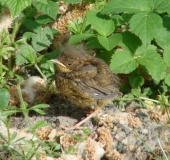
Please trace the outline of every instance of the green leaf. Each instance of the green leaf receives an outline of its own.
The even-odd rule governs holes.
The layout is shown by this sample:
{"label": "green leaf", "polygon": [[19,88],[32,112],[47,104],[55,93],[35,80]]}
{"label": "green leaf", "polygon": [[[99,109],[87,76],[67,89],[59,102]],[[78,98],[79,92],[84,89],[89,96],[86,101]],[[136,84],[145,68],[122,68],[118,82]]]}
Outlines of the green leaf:
{"label": "green leaf", "polygon": [[115,28],[113,20],[108,17],[109,16],[102,15],[96,12],[92,11],[88,11],[86,14],[87,18],[87,20],[94,28],[97,32],[103,36],[105,36],[105,37],[110,35],[114,30]]}
{"label": "green leaf", "polygon": [[89,38],[86,44],[87,48],[98,49],[103,49],[103,47],[99,42],[97,38],[98,37],[91,37],[93,38]]}
{"label": "green leaf", "polygon": [[122,33],[122,43],[119,44],[119,46],[123,46],[122,47],[127,49],[132,53],[134,53],[138,47],[142,45],[142,43],[140,39],[136,35],[131,33],[132,32],[125,31],[127,32]]}
{"label": "green leaf", "polygon": [[8,104],[10,99],[10,94],[8,90],[3,88],[1,88],[0,91],[0,109],[1,109],[5,108]]}
{"label": "green leaf", "polygon": [[10,141],[13,142],[17,135],[17,132],[14,132],[11,136]]}
{"label": "green leaf", "polygon": [[17,113],[19,111],[17,110],[11,110],[7,111],[3,111],[2,115],[5,116],[10,116]]}
{"label": "green leaf", "polygon": [[159,33],[156,37],[155,39],[159,46],[165,50],[166,50],[166,47],[167,49],[170,45],[170,32],[168,31],[164,28],[160,29]]}
{"label": "green leaf", "polygon": [[162,20],[160,16],[156,14],[152,13],[138,13],[131,18],[130,23],[130,27],[133,32],[137,35],[139,36],[139,37],[142,41],[145,46],[151,43],[151,39],[152,41],[157,35],[162,27]]}
{"label": "green leaf", "polygon": [[54,21],[52,18],[47,15],[41,15],[36,18],[36,22],[39,24],[47,24]]}
{"label": "green leaf", "polygon": [[166,15],[162,17],[163,21],[163,25],[165,29],[166,28],[169,32],[170,30],[170,15]]}
{"label": "green leaf", "polygon": [[47,0],[37,0],[35,1],[43,3],[47,4]]}
{"label": "green leaf", "polygon": [[123,20],[127,23],[129,23],[130,19],[132,18],[133,14],[123,13],[122,16]]}
{"label": "green leaf", "polygon": [[57,29],[51,28],[51,30],[53,34],[54,35],[59,36],[60,34],[60,33]]}
{"label": "green leaf", "polygon": [[99,54],[98,52],[96,56],[97,57],[104,60],[107,64],[109,64],[111,60],[112,54],[113,56],[113,51],[111,51],[101,50]]}
{"label": "green leaf", "polygon": [[166,12],[170,13],[170,1],[168,0],[150,0],[150,6],[155,13],[155,11],[161,13]]}
{"label": "green leaf", "polygon": [[42,120],[40,121],[39,121],[34,125],[33,130],[35,130],[45,126],[48,126],[49,124]]}
{"label": "green leaf", "polygon": [[30,109],[40,114],[41,115],[45,115],[45,112],[40,109]]}
{"label": "green leaf", "polygon": [[60,51],[58,50],[53,50],[55,51],[45,54],[45,55],[40,64],[41,69],[42,71],[46,76],[46,77],[50,78],[48,77],[53,77],[55,72],[55,65],[50,61],[48,60],[53,59],[54,59],[58,57],[60,53]]}
{"label": "green leaf", "polygon": [[25,19],[27,20],[24,20],[23,25],[30,31],[35,32],[39,31],[37,30],[42,28],[41,27],[40,24],[39,24],[36,22],[30,19]]}
{"label": "green leaf", "polygon": [[50,106],[47,104],[40,104],[36,105],[30,108],[30,110],[43,108],[48,108]]}
{"label": "green leaf", "polygon": [[69,3],[75,4],[80,3],[83,1],[81,0],[64,0],[64,2]]}
{"label": "green leaf", "polygon": [[7,139],[0,131],[0,137],[7,143],[8,143]]}
{"label": "green leaf", "polygon": [[55,66],[52,62],[48,61],[43,61],[40,65],[41,68],[43,73],[45,74],[47,78],[52,77],[54,76],[55,70]]}
{"label": "green leaf", "polygon": [[80,41],[85,40],[89,38],[94,36],[94,34],[83,33],[81,34],[71,36],[68,42],[69,44],[73,44],[78,42],[82,42]]}
{"label": "green leaf", "polygon": [[132,89],[131,92],[134,96],[139,97],[141,96],[141,88],[134,88],[136,89]]}
{"label": "green leaf", "polygon": [[9,9],[13,17],[15,17],[23,10],[27,7],[31,5],[32,0],[22,0],[24,1],[20,0],[5,0],[5,2]]}
{"label": "green leaf", "polygon": [[155,80],[159,82],[159,81],[165,77],[165,65],[162,58],[161,59],[160,53],[159,55],[156,51],[156,47],[151,45],[149,45],[145,50],[145,47],[141,46],[142,47],[138,48],[135,54],[135,57],[136,59],[139,63],[141,65],[147,69],[149,73],[152,77]]}
{"label": "green leaf", "polygon": [[97,37],[99,42],[103,47],[109,51],[113,49],[114,47],[120,43],[122,39],[121,34],[115,34],[111,35],[111,36],[107,38],[102,36],[99,36]]}
{"label": "green leaf", "polygon": [[45,27],[45,28],[38,29],[37,34],[34,34],[33,38],[32,36],[32,44],[35,50],[37,51],[41,51],[45,49],[50,46],[51,42],[52,44],[53,35],[51,29],[49,27]]}
{"label": "green leaf", "polygon": [[113,54],[111,61],[110,67],[112,71],[113,70],[116,73],[129,73],[136,69],[137,67],[137,63],[130,52],[122,50],[117,50],[115,54]]}
{"label": "green leaf", "polygon": [[146,12],[150,12],[150,8],[148,2],[148,0],[112,0],[108,3],[107,4],[102,11],[103,14],[118,13],[126,12],[129,13],[135,13]]}
{"label": "green leaf", "polygon": [[16,54],[16,64],[19,65],[28,64],[26,63],[34,62],[34,61],[36,58],[36,53],[34,49],[33,49],[31,45],[27,44],[22,44],[24,45],[19,46],[19,50]]}
{"label": "green leaf", "polygon": [[46,4],[42,2],[35,1],[33,4],[38,10],[46,14],[55,20],[58,12],[58,8],[59,8],[56,2],[50,1],[51,0],[46,0],[47,2],[47,4]]}
{"label": "green leaf", "polygon": [[170,85],[170,73],[168,73],[165,78],[165,82],[169,87]]}
{"label": "green leaf", "polygon": [[170,44],[169,47],[167,47],[164,51],[163,55],[163,59],[167,67],[170,67]]}
{"label": "green leaf", "polygon": [[14,143],[18,142],[26,138],[24,137],[22,137],[12,142]]}
{"label": "green leaf", "polygon": [[141,76],[134,74],[132,74],[129,79],[129,82],[132,88],[137,88],[141,87],[144,83],[144,78]]}

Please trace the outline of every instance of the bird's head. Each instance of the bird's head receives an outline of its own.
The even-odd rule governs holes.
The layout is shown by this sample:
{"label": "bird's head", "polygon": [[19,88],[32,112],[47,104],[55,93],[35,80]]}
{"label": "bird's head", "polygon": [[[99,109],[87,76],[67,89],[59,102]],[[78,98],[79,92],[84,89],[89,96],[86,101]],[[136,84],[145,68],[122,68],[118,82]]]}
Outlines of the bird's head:
{"label": "bird's head", "polygon": [[63,51],[57,59],[52,59],[51,61],[55,63],[56,63],[56,65],[60,72],[69,72],[74,71],[79,69],[84,65],[86,61],[85,54],[80,52],[79,50],[73,49],[68,49],[64,51]]}

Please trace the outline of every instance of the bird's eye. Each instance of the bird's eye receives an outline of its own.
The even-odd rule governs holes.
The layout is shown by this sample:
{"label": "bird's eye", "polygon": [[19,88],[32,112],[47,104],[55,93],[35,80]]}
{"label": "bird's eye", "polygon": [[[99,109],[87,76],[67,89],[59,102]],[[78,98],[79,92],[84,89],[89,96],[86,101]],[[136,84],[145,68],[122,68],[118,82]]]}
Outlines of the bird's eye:
{"label": "bird's eye", "polygon": [[70,63],[67,65],[71,66],[73,64]]}

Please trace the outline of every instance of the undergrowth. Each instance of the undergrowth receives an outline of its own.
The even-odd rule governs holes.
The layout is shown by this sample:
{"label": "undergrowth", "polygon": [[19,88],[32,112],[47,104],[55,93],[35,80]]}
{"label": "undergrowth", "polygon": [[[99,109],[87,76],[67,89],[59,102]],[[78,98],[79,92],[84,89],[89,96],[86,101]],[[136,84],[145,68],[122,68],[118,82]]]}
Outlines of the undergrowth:
{"label": "undergrowth", "polygon": [[[83,44],[88,49],[95,50],[96,56],[104,60],[110,67],[113,72],[120,75],[123,84],[120,89],[124,94],[123,98],[115,100],[122,106],[125,106],[128,102],[133,100],[138,102],[142,107],[144,104],[144,100],[149,100],[160,105],[162,112],[166,112],[169,117],[169,111],[170,67],[170,58],[169,54],[170,48],[170,0],[142,0],[112,0],[108,2],[104,0],[97,1],[89,0],[85,2],[85,6],[92,4],[91,10],[86,7],[86,13],[78,19],[71,20],[66,26],[71,33],[68,43],[76,45]],[[59,52],[59,48],[52,48],[53,44],[56,37],[62,35],[56,28],[52,28],[51,24],[58,20],[62,15],[59,11],[59,7],[56,0],[1,0],[0,5],[0,98],[1,121],[7,126],[8,135],[7,140],[1,132],[0,136],[3,141],[3,145],[0,150],[4,150],[14,159],[31,159],[33,156],[38,157],[39,147],[50,147],[39,140],[28,142],[24,138],[16,139],[16,133],[10,134],[9,130],[10,126],[9,122],[11,115],[22,112],[28,124],[29,130],[33,135],[33,139],[36,134],[35,130],[48,124],[42,121],[34,125],[30,125],[28,115],[30,111],[34,111],[42,115],[46,114],[41,110],[49,106],[46,104],[37,104],[30,107],[23,99],[20,87],[20,82],[32,75],[37,75],[43,78],[48,84],[52,84],[54,77],[55,70],[54,66],[49,60],[58,56]],[[9,90],[11,86],[16,86],[20,102],[20,106],[9,106],[10,96]],[[28,146],[27,151],[19,151],[15,150],[15,143],[23,140]],[[77,4],[82,3],[82,0],[63,0],[67,3]],[[8,20],[5,27],[3,20]],[[73,8],[78,9],[78,5]]]}

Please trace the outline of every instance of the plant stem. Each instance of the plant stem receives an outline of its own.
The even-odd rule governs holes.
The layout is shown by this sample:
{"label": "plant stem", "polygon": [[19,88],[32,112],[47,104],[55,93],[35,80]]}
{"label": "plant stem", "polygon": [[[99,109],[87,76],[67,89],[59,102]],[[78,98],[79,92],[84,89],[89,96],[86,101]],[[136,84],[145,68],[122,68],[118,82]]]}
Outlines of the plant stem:
{"label": "plant stem", "polygon": [[159,104],[160,104],[160,102],[156,100],[145,97],[139,97],[140,99],[145,100],[151,101],[156,103]]}
{"label": "plant stem", "polygon": [[28,110],[26,104],[23,99],[22,93],[19,85],[17,85],[17,90],[21,105],[21,108],[23,112],[25,119],[28,125],[30,132],[32,130],[30,122],[28,116]]}
{"label": "plant stem", "polygon": [[43,78],[43,79],[47,81],[47,79],[45,75],[44,75],[36,63],[34,63],[35,68],[36,68]]}
{"label": "plant stem", "polygon": [[21,109],[26,109],[26,106],[23,99],[21,90],[19,85],[17,85],[17,90],[20,101],[21,105]]}
{"label": "plant stem", "polygon": [[10,132],[9,130],[10,126],[10,122],[9,124],[10,119],[8,117],[6,121],[7,132],[8,142],[8,146],[10,146]]}

